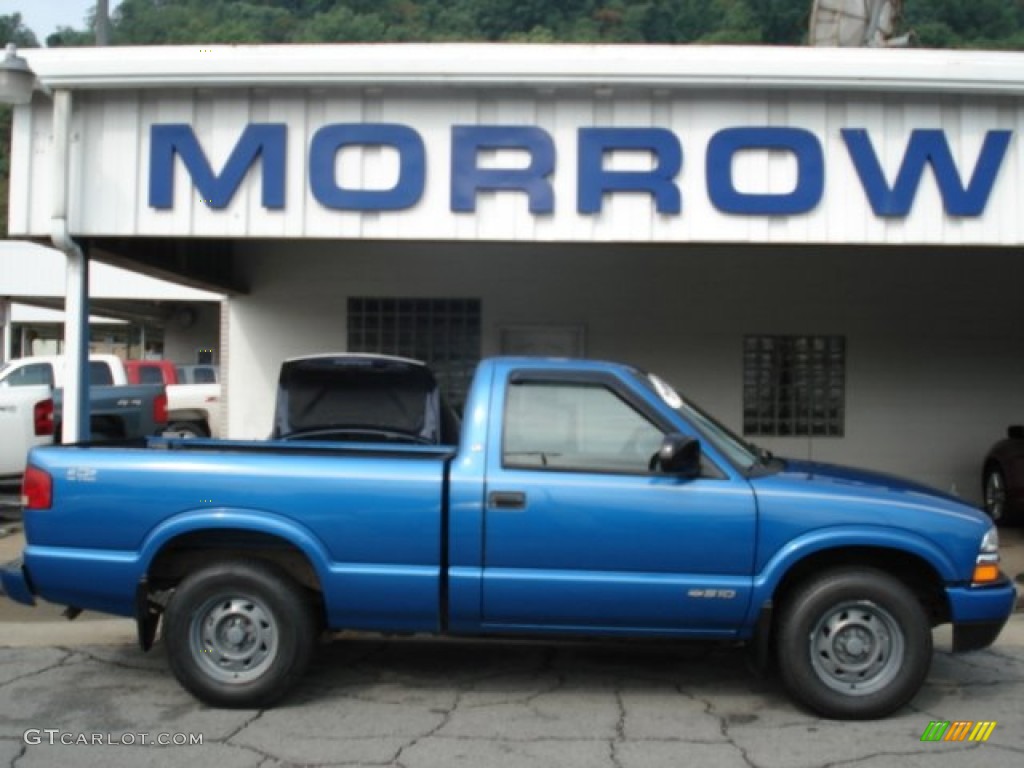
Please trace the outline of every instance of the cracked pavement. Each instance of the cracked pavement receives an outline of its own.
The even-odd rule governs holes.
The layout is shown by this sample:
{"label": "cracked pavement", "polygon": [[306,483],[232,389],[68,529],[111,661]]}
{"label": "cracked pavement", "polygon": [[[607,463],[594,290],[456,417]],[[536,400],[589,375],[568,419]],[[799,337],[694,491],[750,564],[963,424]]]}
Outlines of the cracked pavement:
{"label": "cracked pavement", "polygon": [[[128,644],[0,649],[0,764],[18,768],[72,764],[84,767],[215,765],[219,768],[275,768],[289,765],[503,768],[652,768],[688,766],[752,768],[957,766],[976,761],[990,767],[1024,765],[1024,617],[1014,617],[1014,631],[988,651],[953,656],[941,637],[927,684],[910,706],[882,722],[825,721],[794,706],[775,677],[759,677],[748,669],[746,653],[736,648],[649,642],[544,642],[382,639],[365,635],[340,636],[322,645],[303,682],[276,708],[258,711],[212,709],[198,703],[171,678],[161,645],[148,655]],[[203,735],[203,746],[73,745],[25,743],[23,733],[29,729],[56,729],[69,734],[134,734],[187,733]],[[931,720],[998,720],[988,744],[920,743],[921,734]]]}

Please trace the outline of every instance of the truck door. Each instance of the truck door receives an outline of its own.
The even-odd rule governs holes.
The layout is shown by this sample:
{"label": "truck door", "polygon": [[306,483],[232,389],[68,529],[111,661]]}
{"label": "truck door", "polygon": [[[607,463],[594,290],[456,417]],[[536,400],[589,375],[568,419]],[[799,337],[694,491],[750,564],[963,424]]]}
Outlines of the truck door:
{"label": "truck door", "polygon": [[742,621],[749,603],[755,539],[755,500],[745,477],[706,460],[700,477],[684,478],[651,471],[648,464],[673,424],[613,375],[525,371],[513,374],[495,406],[503,411],[502,429],[489,436],[485,506],[482,618],[486,629],[674,633],[728,637]]}

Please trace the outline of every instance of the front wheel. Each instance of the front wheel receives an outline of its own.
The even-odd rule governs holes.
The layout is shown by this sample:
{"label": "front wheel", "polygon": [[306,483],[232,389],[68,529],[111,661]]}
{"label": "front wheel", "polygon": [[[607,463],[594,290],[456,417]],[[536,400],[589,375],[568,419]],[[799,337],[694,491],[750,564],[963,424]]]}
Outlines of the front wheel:
{"label": "front wheel", "polygon": [[310,599],[300,586],[278,569],[259,561],[230,561],[209,566],[187,577],[176,589],[166,609],[165,640],[172,672],[181,684],[200,700],[213,706],[255,708],[265,707],[282,697],[302,674],[313,652],[316,636],[315,614]]}
{"label": "front wheel", "polygon": [[844,719],[870,719],[884,717],[908,703],[919,690],[929,671],[932,653],[932,640],[929,621],[915,595],[901,582],[882,572],[863,567],[829,571],[797,589],[783,606],[778,629],[778,661],[782,679],[795,698],[823,716]]}

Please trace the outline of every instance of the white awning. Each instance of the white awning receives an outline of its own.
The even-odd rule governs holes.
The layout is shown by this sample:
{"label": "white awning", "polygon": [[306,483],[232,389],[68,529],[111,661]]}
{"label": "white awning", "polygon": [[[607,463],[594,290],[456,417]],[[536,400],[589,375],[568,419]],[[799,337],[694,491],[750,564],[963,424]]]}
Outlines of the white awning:
{"label": "white awning", "polygon": [[[0,241],[0,297],[14,297],[58,298],[65,296],[65,257],[60,251],[24,241]],[[221,301],[221,295],[161,280],[94,261],[90,266],[90,297],[98,299],[113,299],[181,301]]]}

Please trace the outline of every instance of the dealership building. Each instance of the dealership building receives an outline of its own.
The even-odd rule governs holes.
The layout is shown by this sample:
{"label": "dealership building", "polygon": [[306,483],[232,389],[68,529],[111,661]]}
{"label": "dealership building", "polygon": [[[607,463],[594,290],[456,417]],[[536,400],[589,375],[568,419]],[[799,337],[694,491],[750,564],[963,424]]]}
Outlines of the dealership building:
{"label": "dealership building", "polygon": [[742,47],[452,45],[54,49],[21,51],[39,82],[31,102],[16,108],[12,142],[10,236],[49,243],[55,220],[88,257],[223,294],[220,334],[229,435],[256,439],[270,433],[277,368],[289,356],[345,350],[398,354],[430,361],[457,403],[480,356],[530,354],[615,359],[658,372],[737,432],[779,454],[892,470],[978,501],[982,456],[1024,413],[1024,55],[989,52]]}

